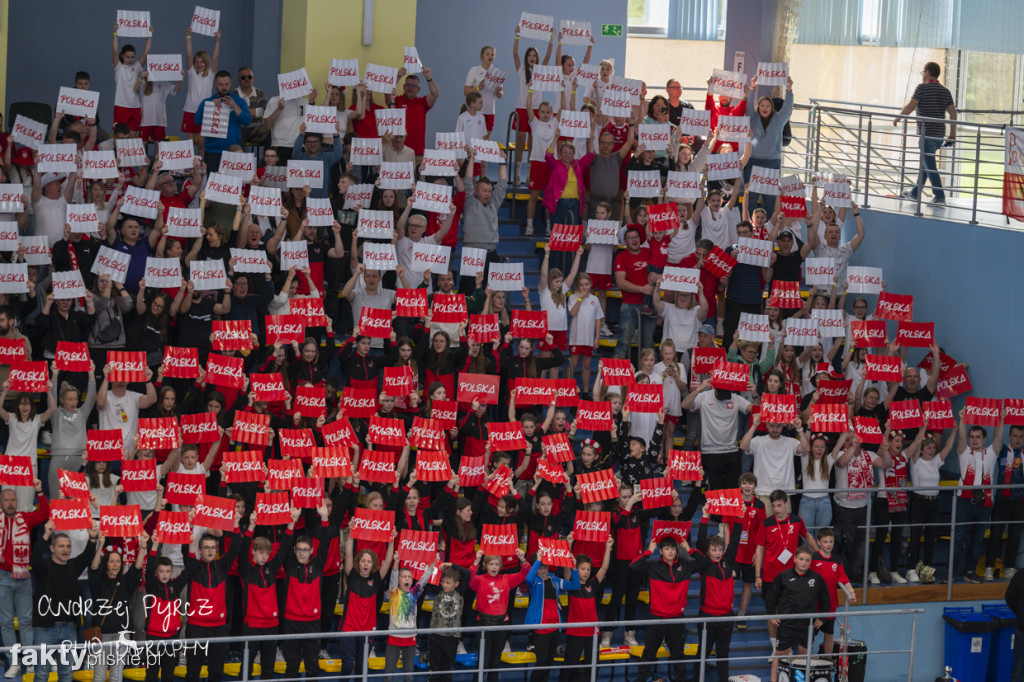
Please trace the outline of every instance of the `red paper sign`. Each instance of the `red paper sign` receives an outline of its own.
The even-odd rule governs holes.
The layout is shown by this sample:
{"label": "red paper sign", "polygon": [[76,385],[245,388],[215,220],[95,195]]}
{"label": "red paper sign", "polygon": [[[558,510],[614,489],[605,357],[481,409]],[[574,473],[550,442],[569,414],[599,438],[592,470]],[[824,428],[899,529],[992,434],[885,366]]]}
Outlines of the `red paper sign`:
{"label": "red paper sign", "polygon": [[[555,224],[552,228],[552,232],[549,241],[549,246],[551,251],[574,252],[578,250],[582,239],[584,225],[579,225]],[[649,207],[649,210],[654,207]]]}
{"label": "red paper sign", "polygon": [[[17,361],[27,359],[26,339],[20,339],[0,338],[0,365],[10,365]],[[87,363],[84,371],[88,371],[88,365]],[[87,344],[83,343],[80,346],[87,347]],[[66,343],[58,341],[58,349],[61,343]],[[62,369],[58,365],[58,369]],[[88,354],[86,358],[88,361]]]}
{"label": "red paper sign", "polygon": [[269,444],[269,433],[270,415],[239,410],[235,414],[235,418],[232,430],[232,440],[243,443],[265,447]]}
{"label": "red paper sign", "polygon": [[193,518],[194,525],[226,531],[232,531],[235,525],[235,500],[228,498],[204,494],[195,500],[195,514]]}
{"label": "red paper sign", "polygon": [[10,390],[14,392],[39,393],[48,391],[49,371],[46,361],[35,361],[19,360],[12,363],[9,374]]}
{"label": "red paper sign", "polygon": [[294,459],[270,459],[267,464],[268,469],[267,474],[267,482],[270,489],[276,491],[285,491],[290,490],[296,480],[302,478],[304,474],[301,461]]}
{"label": "red paper sign", "polygon": [[416,475],[418,480],[430,482],[445,482],[450,480],[453,476],[447,453],[440,451],[431,451],[421,450],[417,453],[416,460]]}
{"label": "red paper sign", "polygon": [[109,369],[108,379],[112,382],[143,382],[147,381],[145,373],[146,366],[145,351],[107,351],[107,365]]}
{"label": "red paper sign", "polygon": [[362,307],[358,325],[360,334],[372,338],[389,338],[392,332],[392,318],[391,311],[387,309],[381,309],[364,306]]}
{"label": "red paper sign", "polygon": [[327,323],[326,317],[323,305],[323,299],[319,297],[296,297],[289,299],[289,314],[297,317],[301,319],[304,326],[310,328],[321,327],[325,327]]}
{"label": "red paper sign", "polygon": [[786,217],[791,217],[802,218],[807,216],[807,205],[805,197],[782,195],[780,199],[781,201],[781,210]]}
{"label": "red paper sign", "polygon": [[513,380],[511,388],[515,391],[515,395],[517,407],[540,405],[548,406],[556,399],[557,389],[553,379],[539,379],[523,378]]}
{"label": "red paper sign", "polygon": [[654,520],[652,524],[652,541],[658,542],[665,537],[672,537],[678,544],[684,541],[689,542],[689,538],[691,527],[691,522],[677,522]]}
{"label": "red paper sign", "polygon": [[62,496],[66,498],[76,498],[89,500],[91,495],[85,473],[76,472],[60,469],[58,471],[59,486]]}
{"label": "red paper sign", "polygon": [[194,347],[180,347],[166,346],[163,362],[163,377],[191,379],[199,377],[198,349]]}
{"label": "red paper sign", "polygon": [[240,357],[227,356],[213,353],[208,355],[206,381],[209,384],[242,390],[244,386],[244,360]]}
{"label": "red paper sign", "polygon": [[730,362],[721,362],[716,365],[712,371],[711,385],[715,388],[725,390],[737,391],[742,392],[747,390],[750,374],[750,370],[746,364]]}
{"label": "red paper sign", "polygon": [[561,432],[548,435],[542,436],[542,448],[545,458],[553,463],[560,464],[566,462],[572,461],[576,458],[571,444],[567,432]]}
{"label": "red paper sign", "polygon": [[297,315],[285,314],[287,315],[267,315],[265,319],[266,341],[267,345],[272,346],[278,343],[288,345],[293,342],[303,344],[305,337],[305,329],[302,318]]}
{"label": "red paper sign", "polygon": [[726,350],[716,346],[704,348],[698,347],[693,349],[693,354],[692,367],[694,375],[704,375],[711,374],[718,363],[726,361]]}
{"label": "red paper sign", "polygon": [[577,477],[580,488],[581,501],[585,504],[617,498],[619,494],[613,471],[609,468],[590,473],[582,473]]}
{"label": "red paper sign", "polygon": [[923,426],[923,416],[919,401],[915,399],[900,401],[893,401],[890,405],[890,410],[889,417],[891,430],[897,430],[919,428]]}
{"label": "red paper sign", "polygon": [[383,374],[382,392],[387,396],[398,397],[402,397],[409,396],[414,391],[414,382],[412,368],[408,365],[397,367],[385,367]]}
{"label": "red paper sign", "polygon": [[396,291],[395,304],[395,309],[398,317],[423,317],[427,316],[428,307],[427,304],[428,299],[427,290],[418,288],[414,289],[403,289],[401,288]]}
{"label": "red paper sign", "polygon": [[86,530],[92,528],[92,517],[89,503],[86,499],[70,498],[68,499],[57,499],[50,501],[50,520],[54,523],[55,531]]}
{"label": "red paper sign", "polygon": [[597,431],[607,431],[613,429],[614,425],[610,403],[605,401],[592,401],[580,400],[578,406],[576,417],[577,428],[584,430]]}
{"label": "red paper sign", "polygon": [[78,343],[62,341],[58,341],[55,359],[56,366],[58,370],[72,372],[88,372],[90,365],[90,357],[87,342]]}
{"label": "red paper sign", "polygon": [[606,542],[610,534],[611,512],[599,512],[577,511],[575,516],[573,532],[575,542]]}
{"label": "red paper sign", "polygon": [[635,375],[630,361],[626,359],[605,358],[601,360],[601,374],[602,384],[606,386],[632,386],[635,382]]}
{"label": "red paper sign", "polygon": [[963,365],[957,365],[940,377],[937,387],[937,394],[939,398],[947,399],[974,390]]}
{"label": "red paper sign", "polygon": [[[940,350],[940,378],[945,377],[958,364],[956,360]],[[929,373],[932,371],[932,356],[929,352],[921,361],[917,366]]]}
{"label": "red paper sign", "polygon": [[378,396],[376,390],[371,388],[367,389],[356,388],[349,386],[342,391],[341,403],[340,406],[346,417],[359,418],[369,418],[377,411],[378,407],[377,400]]}
{"label": "red paper sign", "polygon": [[560,540],[556,538],[538,537],[538,559],[547,566],[575,568],[575,558],[571,551],[569,544],[566,540]]}
{"label": "red paper sign", "polygon": [[350,455],[347,447],[342,446],[314,447],[313,454],[313,470],[318,477],[329,478],[351,477],[353,474]]}
{"label": "red paper sign", "polygon": [[210,411],[196,414],[181,414],[180,419],[182,440],[187,444],[210,443],[218,441],[221,437],[216,419],[216,415]]}
{"label": "red paper sign", "polygon": [[486,472],[485,456],[471,457],[462,456],[460,462],[459,475],[459,485],[462,487],[476,487],[481,485],[485,482]]}
{"label": "red paper sign", "polygon": [[138,429],[138,447],[142,449],[163,450],[171,450],[181,446],[181,436],[176,418],[172,417],[162,417],[160,418],[140,418]]}
{"label": "red paper sign", "polygon": [[468,340],[480,343],[501,342],[499,319],[498,313],[483,315],[470,315],[470,323],[467,332]]}
{"label": "red paper sign", "polygon": [[413,425],[410,432],[409,441],[410,446],[422,450],[447,451],[447,440],[444,432],[438,420],[416,416],[413,421]]}
{"label": "red paper sign", "polygon": [[673,230],[679,227],[679,222],[677,206],[674,202],[659,204],[655,204],[647,206],[648,214],[648,230],[665,232]]}
{"label": "red paper sign", "polygon": [[250,377],[250,390],[255,401],[266,402],[284,401],[285,397],[285,389],[281,373],[253,373],[249,375]]}
{"label": "red paper sign", "polygon": [[774,280],[772,286],[771,294],[767,305],[784,309],[798,309],[803,307],[803,302],[800,292],[799,282],[795,281],[788,281]]}
{"label": "red paper sign", "polygon": [[339,446],[362,447],[362,443],[355,434],[353,429],[347,417],[340,416],[333,422],[324,425],[320,430],[321,434],[324,438],[325,445],[330,446]]}
{"label": "red paper sign", "polygon": [[990,427],[994,427],[999,424],[1002,414],[1002,405],[1000,400],[988,398],[966,397],[966,409],[964,417],[965,424]]}
{"label": "red paper sign", "polygon": [[431,564],[436,558],[438,550],[439,536],[437,532],[402,529],[398,535],[395,550],[402,561]]}
{"label": "red paper sign", "polygon": [[779,424],[791,424],[797,416],[797,395],[775,394],[764,393],[760,406],[761,423],[766,424],[770,423]]}
{"label": "red paper sign", "polygon": [[257,524],[266,526],[285,525],[291,522],[289,495],[287,492],[275,492],[271,493],[257,492],[255,509],[257,517]]}
{"label": "red paper sign", "polygon": [[212,328],[213,339],[211,348],[216,351],[231,350],[241,351],[253,348],[252,336],[253,332],[250,320],[214,320]]}
{"label": "red paper sign", "polygon": [[819,403],[846,403],[848,398],[850,389],[852,384],[852,380],[822,380],[818,382]]}
{"label": "red paper sign", "polygon": [[849,419],[848,408],[846,404],[825,404],[819,403],[812,406],[811,431],[818,433],[842,433],[849,430]]}
{"label": "red paper sign", "polygon": [[167,545],[186,544],[192,543],[192,525],[187,512],[180,512],[161,510],[157,518],[157,527],[154,534],[161,544]]}
{"label": "red paper sign", "polygon": [[886,326],[884,321],[878,320],[853,320],[850,325],[855,347],[862,348],[874,348],[886,346]]}
{"label": "red paper sign", "polygon": [[119,483],[126,492],[148,492],[156,490],[157,484],[157,468],[155,459],[136,459],[123,461],[121,467],[121,476]]}
{"label": "red paper sign", "polygon": [[517,533],[515,524],[483,524],[480,542],[480,549],[488,556],[510,556],[515,555],[518,545]]}
{"label": "red paper sign", "polygon": [[1003,406],[1005,412],[1004,421],[1004,425],[1024,425],[1024,399],[1004,399]]}
{"label": "red paper sign", "polygon": [[311,429],[282,429],[278,431],[280,449],[283,456],[295,459],[309,460],[316,445]]}
{"label": "red paper sign", "polygon": [[368,443],[395,448],[402,448],[407,444],[404,423],[401,419],[387,418],[376,415],[370,417],[366,439]]}
{"label": "red paper sign", "polygon": [[901,360],[899,356],[889,356],[869,354],[865,356],[865,378],[869,380],[874,380],[890,382],[900,382],[902,379],[902,371]]}
{"label": "red paper sign", "polygon": [[[125,538],[139,537],[143,532],[140,505],[100,505],[100,532],[108,538],[116,537]],[[232,499],[232,511],[234,502]]]}
{"label": "red paper sign", "polygon": [[259,451],[233,451],[224,453],[221,467],[221,471],[227,484],[263,481],[265,477],[263,456]]}
{"label": "red paper sign", "polygon": [[721,489],[707,492],[706,497],[709,515],[732,517],[741,517],[743,512],[743,506],[740,488],[733,489]]}
{"label": "red paper sign", "polygon": [[557,485],[565,483],[567,479],[564,469],[557,463],[552,462],[546,457],[542,457],[538,459],[535,471],[536,476],[553,484]]}
{"label": "red paper sign", "polygon": [[86,450],[89,461],[100,461],[115,462],[121,460],[124,453],[123,434],[120,429],[100,430],[87,429],[87,445]]}
{"label": "red paper sign", "polygon": [[316,419],[325,416],[326,412],[326,386],[322,383],[317,385],[302,384],[296,387],[293,405],[297,413],[304,417]]}
{"label": "red paper sign", "polygon": [[391,510],[376,510],[357,508],[349,526],[351,538],[371,542],[390,542],[394,527],[395,512]]}
{"label": "red paper sign", "polygon": [[361,481],[391,484],[395,483],[395,455],[391,452],[365,450],[360,459],[359,474]]}
{"label": "red paper sign", "polygon": [[886,291],[881,291],[878,295],[876,310],[874,314],[875,319],[882,320],[891,320],[901,322],[912,322],[913,318],[913,295],[902,295],[890,293]]}
{"label": "red paper sign", "polygon": [[939,431],[956,427],[951,402],[947,400],[943,401],[930,401],[922,403],[922,407],[924,414],[928,419],[928,431]]}
{"label": "red paper sign", "polygon": [[455,427],[458,409],[458,405],[456,401],[446,401],[434,400],[431,404],[431,418],[438,421],[443,429],[448,430]]}
{"label": "red paper sign", "polygon": [[656,413],[663,409],[664,404],[663,393],[663,386],[660,384],[647,384],[637,383],[630,387],[628,391],[627,406],[631,413]]}
{"label": "red paper sign", "polygon": [[458,324],[469,319],[464,294],[438,294],[433,295],[430,315],[433,322],[441,324]]}
{"label": "red paper sign", "polygon": [[456,399],[460,402],[470,403],[475,399],[482,404],[498,404],[498,393],[499,377],[491,375],[467,373],[460,373]]}
{"label": "red paper sign", "polygon": [[673,486],[671,478],[653,478],[651,479],[641,479],[642,502],[645,509],[649,509],[670,506],[674,500],[672,496]]}
{"label": "red paper sign", "polygon": [[855,417],[854,420],[856,434],[863,444],[882,444],[883,440],[883,433],[877,419],[872,417]]}
{"label": "red paper sign", "polygon": [[513,310],[511,316],[511,324],[510,331],[513,337],[519,339],[523,338],[532,339],[544,339],[547,334],[547,313],[544,311],[529,311]]}
{"label": "red paper sign", "polygon": [[737,263],[736,259],[715,245],[712,250],[705,256],[703,268],[716,277],[721,279],[729,276]]}
{"label": "red paper sign", "polygon": [[517,422],[490,422],[488,426],[488,439],[492,452],[499,452],[519,450],[525,449],[527,445],[521,423]]}
{"label": "red paper sign", "polygon": [[700,481],[702,477],[700,471],[702,467],[701,462],[701,453],[698,451],[685,451],[672,449],[670,452],[669,471],[672,479],[680,481]]}
{"label": "red paper sign", "polygon": [[502,464],[494,471],[492,476],[484,487],[486,491],[496,498],[509,494],[511,488],[512,470],[506,465]]}
{"label": "red paper sign", "polygon": [[198,496],[204,494],[206,486],[206,476],[201,473],[187,473],[169,472],[166,478],[164,496],[169,503],[190,506],[195,504]]}
{"label": "red paper sign", "polygon": [[931,347],[934,343],[934,322],[900,322],[897,335],[897,342],[902,347],[921,347],[926,348]]}

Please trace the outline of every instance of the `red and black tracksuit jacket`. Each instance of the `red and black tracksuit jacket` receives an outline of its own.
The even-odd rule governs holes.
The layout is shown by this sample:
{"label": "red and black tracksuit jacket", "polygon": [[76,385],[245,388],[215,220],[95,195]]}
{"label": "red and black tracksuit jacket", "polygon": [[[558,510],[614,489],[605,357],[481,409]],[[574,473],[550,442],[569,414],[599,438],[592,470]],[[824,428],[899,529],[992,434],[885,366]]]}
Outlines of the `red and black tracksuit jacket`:
{"label": "red and black tracksuit jacket", "polygon": [[192,572],[192,579],[189,585],[189,602],[198,606],[190,610],[189,624],[201,627],[223,627],[227,621],[226,582],[228,571],[237,558],[243,544],[236,533],[225,533],[231,538],[230,547],[217,559],[208,563],[201,561],[189,554],[184,554],[185,569]]}
{"label": "red and black tracksuit jacket", "polygon": [[[193,566],[186,565],[184,570],[165,584],[156,578],[156,567],[159,545],[154,545],[146,561],[145,587],[146,593],[154,597],[152,606],[147,609],[147,617],[146,634],[154,637],[167,638],[178,636],[182,623],[178,601],[184,587],[189,584],[193,576]],[[182,545],[182,556],[187,556],[189,549],[188,545]]]}
{"label": "red and black tracksuit jacket", "polygon": [[279,608],[276,587],[276,579],[284,558],[292,549],[294,536],[291,530],[287,530],[274,556],[261,566],[252,562],[250,549],[254,531],[250,528],[245,535],[244,552],[238,563],[238,569],[245,593],[245,604],[244,625],[253,628],[263,628],[276,627],[279,623]]}
{"label": "red and black tracksuit jacket", "polygon": [[696,568],[696,560],[689,555],[682,552],[671,564],[660,558],[653,561],[648,559],[652,553],[647,550],[630,564],[630,569],[640,575],[648,575],[650,582],[650,611],[652,616],[662,618],[677,618],[682,616],[686,606],[689,581]]}
{"label": "red and black tracksuit jacket", "polygon": [[300,622],[317,621],[321,618],[321,580],[324,563],[328,553],[329,542],[325,536],[329,527],[329,521],[323,521],[319,529],[319,548],[316,556],[311,556],[307,563],[303,564],[298,561],[294,554],[284,557],[285,580],[287,581],[287,593],[284,609],[284,615],[287,620]]}
{"label": "red and black tracksuit jacket", "polygon": [[705,554],[707,550],[705,540],[708,525],[702,520],[698,538],[698,548],[691,549],[690,555],[696,560],[696,572],[700,578],[700,614],[712,616],[724,616],[732,614],[734,598],[734,583],[733,572],[736,567],[734,560],[727,553],[720,561],[714,562]]}

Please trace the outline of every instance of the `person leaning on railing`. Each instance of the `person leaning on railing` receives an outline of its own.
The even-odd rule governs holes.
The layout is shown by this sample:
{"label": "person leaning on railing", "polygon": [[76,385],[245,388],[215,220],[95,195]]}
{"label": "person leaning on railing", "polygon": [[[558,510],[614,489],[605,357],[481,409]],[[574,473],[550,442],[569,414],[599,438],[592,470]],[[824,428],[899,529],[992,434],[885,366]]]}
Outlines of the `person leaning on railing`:
{"label": "person leaning on railing", "polygon": [[[791,117],[794,101],[792,89],[793,81],[789,77],[783,107],[776,113],[772,98],[767,96],[759,97],[755,111],[749,112],[751,137],[751,157],[744,167],[743,174],[744,183],[749,183],[753,167],[757,166],[768,169],[781,169],[783,138],[783,129]],[[770,214],[774,212],[776,197],[753,192],[751,194],[752,206],[756,206],[759,198],[763,203],[765,210]]]}

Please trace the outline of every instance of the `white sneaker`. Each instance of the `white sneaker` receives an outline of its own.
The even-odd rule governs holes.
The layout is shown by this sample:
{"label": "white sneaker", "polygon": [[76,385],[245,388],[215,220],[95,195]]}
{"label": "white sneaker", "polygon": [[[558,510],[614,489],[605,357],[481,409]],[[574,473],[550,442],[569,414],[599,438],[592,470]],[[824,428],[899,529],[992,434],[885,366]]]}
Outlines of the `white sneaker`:
{"label": "white sneaker", "polygon": [[20,665],[14,664],[9,667],[6,671],[4,675],[5,679],[11,679],[16,678],[20,676],[22,670]]}
{"label": "white sneaker", "polygon": [[724,318],[717,318],[716,335],[720,336],[724,336]]}
{"label": "white sneaker", "polygon": [[912,583],[920,583],[920,577],[915,569],[908,569],[906,577],[906,581]]}
{"label": "white sneaker", "polygon": [[369,651],[369,658],[377,658],[377,656],[375,651],[372,645]]}
{"label": "white sneaker", "polygon": [[612,632],[605,632],[601,634],[600,648],[607,649],[611,647],[611,642]]}
{"label": "white sneaker", "polygon": [[52,436],[52,432],[48,431],[43,431],[41,435],[41,440],[42,444],[48,446],[52,445],[53,438]]}
{"label": "white sneaker", "polygon": [[613,333],[607,325],[606,323],[602,323],[600,331],[600,337],[612,337]]}
{"label": "white sneaker", "polygon": [[467,651],[461,639],[458,643],[457,650],[457,655],[466,655]]}
{"label": "white sneaker", "polygon": [[986,567],[985,572],[984,570],[983,581],[990,582],[994,580],[994,572],[992,567]]}
{"label": "white sneaker", "polygon": [[870,572],[868,576],[868,582],[872,585],[880,585],[881,582],[876,572]]}
{"label": "white sneaker", "polygon": [[328,660],[331,658],[326,649],[321,649],[320,648],[318,658],[319,656],[319,660]]}
{"label": "white sneaker", "polygon": [[624,642],[627,647],[634,647],[639,645],[635,637],[635,631],[631,630],[625,630]]}
{"label": "white sneaker", "polygon": [[[281,663],[285,662],[282,649],[277,649],[275,655],[275,663]],[[371,647],[371,651],[370,658],[374,657],[373,651]]]}
{"label": "white sneaker", "polygon": [[1017,569],[1012,567],[1004,569],[1004,570],[1002,575],[1003,579],[1009,580],[1013,578],[1017,571]]}
{"label": "white sneaker", "polygon": [[510,644],[507,640],[504,645],[502,653],[505,654],[511,654],[511,649]]}
{"label": "white sneaker", "polygon": [[892,581],[897,584],[905,584],[909,581],[901,575],[895,571],[894,570],[891,574]]}

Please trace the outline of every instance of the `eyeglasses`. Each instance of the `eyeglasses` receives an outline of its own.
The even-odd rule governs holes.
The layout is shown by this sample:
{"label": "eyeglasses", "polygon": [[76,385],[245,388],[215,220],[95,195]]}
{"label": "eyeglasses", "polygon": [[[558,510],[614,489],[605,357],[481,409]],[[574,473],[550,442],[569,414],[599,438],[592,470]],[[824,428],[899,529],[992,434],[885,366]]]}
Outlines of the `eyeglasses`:
{"label": "eyeglasses", "polygon": [[255,77],[254,76],[253,74],[250,74],[246,75],[241,75],[239,76],[239,80],[251,80]]}

